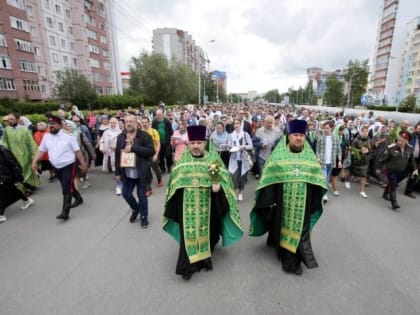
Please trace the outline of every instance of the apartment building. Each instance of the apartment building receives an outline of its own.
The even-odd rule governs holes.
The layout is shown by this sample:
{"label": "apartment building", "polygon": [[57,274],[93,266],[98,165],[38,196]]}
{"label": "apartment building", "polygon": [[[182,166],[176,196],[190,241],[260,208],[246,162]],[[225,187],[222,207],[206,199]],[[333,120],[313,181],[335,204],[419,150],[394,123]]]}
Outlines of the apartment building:
{"label": "apartment building", "polygon": [[404,100],[406,96],[413,94],[416,96],[417,106],[420,106],[420,15],[408,23],[407,24],[407,34],[403,51],[402,61],[400,71],[397,95],[397,102],[399,103]]}
{"label": "apartment building", "polygon": [[[313,95],[316,95],[318,97],[323,97],[326,91],[326,84],[327,80],[330,75],[335,74],[340,81],[345,82],[344,75],[344,71],[340,69],[333,71],[327,71],[322,69],[322,68],[317,67],[313,67],[307,69],[308,82],[312,82],[312,87]],[[348,91],[347,90],[345,85],[344,91]]]}
{"label": "apartment building", "polygon": [[197,46],[191,36],[188,32],[174,28],[159,28],[154,30],[153,31],[153,52],[165,55],[169,61],[175,61],[187,64],[192,69],[197,72],[206,72],[208,60],[207,56],[201,47]]}
{"label": "apartment building", "polygon": [[374,53],[372,59],[368,89],[368,94],[371,100],[375,102],[393,105],[398,103],[397,94],[398,90],[400,70],[403,60],[403,49],[406,37],[406,24],[420,13],[415,11],[419,8],[418,4],[418,0],[383,0],[380,10],[376,41]]}
{"label": "apartment building", "polygon": [[[0,0],[0,6],[7,9],[1,12],[0,19],[10,19],[9,23],[0,25],[0,38],[4,37],[7,42],[10,60],[20,58],[16,61],[21,64],[20,69],[29,69],[33,77],[24,79],[14,75],[17,84],[14,98],[21,99],[28,96],[32,100],[53,98],[55,84],[63,69],[76,69],[83,73],[94,85],[98,94],[114,94],[121,91],[119,80],[115,44],[116,39],[111,28],[112,22],[112,14],[111,1],[105,0]],[[14,46],[22,48],[27,56],[23,59],[15,54],[9,45],[15,38],[13,25],[22,27],[19,45]],[[31,87],[31,94],[21,92],[19,82],[25,80],[27,87]],[[6,96],[4,91],[0,87],[0,97]],[[20,19],[15,24],[15,19]]]}
{"label": "apartment building", "polygon": [[27,98],[37,100],[43,99],[39,86],[39,77],[33,51],[34,49],[31,39],[31,28],[27,18],[26,9],[23,0],[0,0],[0,93],[0,97],[7,97],[15,99],[22,99]]}

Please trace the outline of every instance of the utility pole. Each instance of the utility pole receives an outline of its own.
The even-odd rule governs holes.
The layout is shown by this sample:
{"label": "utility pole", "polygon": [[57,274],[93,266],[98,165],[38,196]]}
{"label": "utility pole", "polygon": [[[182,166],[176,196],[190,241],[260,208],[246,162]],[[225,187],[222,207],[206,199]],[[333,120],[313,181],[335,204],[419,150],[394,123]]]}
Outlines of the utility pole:
{"label": "utility pole", "polygon": [[354,73],[350,76],[349,85],[347,98],[347,102],[346,107],[348,108],[350,103],[350,99],[352,84],[353,77],[359,75],[356,73]]}

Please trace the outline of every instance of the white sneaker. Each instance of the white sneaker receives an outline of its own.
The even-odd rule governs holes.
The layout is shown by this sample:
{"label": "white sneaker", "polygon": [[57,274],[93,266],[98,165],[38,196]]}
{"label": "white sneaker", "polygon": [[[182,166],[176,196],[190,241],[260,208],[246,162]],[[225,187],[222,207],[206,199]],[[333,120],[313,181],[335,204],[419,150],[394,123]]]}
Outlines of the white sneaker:
{"label": "white sneaker", "polygon": [[332,188],[332,183],[328,183],[328,187],[331,188]]}
{"label": "white sneaker", "polygon": [[328,196],[329,195],[325,194],[322,199],[322,200],[326,202],[327,200],[328,202]]}
{"label": "white sneaker", "polygon": [[238,193],[237,201],[238,199],[238,201],[242,201],[243,199],[243,194],[242,193]]}
{"label": "white sneaker", "polygon": [[122,191],[120,187],[116,187],[115,191],[116,189],[116,195],[121,195]]}
{"label": "white sneaker", "polygon": [[86,182],[85,180],[82,186],[82,189],[86,189],[90,187],[90,183],[86,180]]}
{"label": "white sneaker", "polygon": [[23,202],[23,206],[20,208],[23,210],[28,209],[34,202],[34,200],[28,197],[28,200],[24,201]]}
{"label": "white sneaker", "polygon": [[346,181],[345,183],[345,187],[348,189],[352,189],[351,188],[350,182]]}
{"label": "white sneaker", "polygon": [[339,192],[337,190],[333,192],[334,197],[335,196],[339,196]]}
{"label": "white sneaker", "polygon": [[367,194],[364,192],[360,192],[360,196],[364,198],[368,198]]}
{"label": "white sneaker", "polygon": [[0,223],[2,223],[6,221],[7,220],[5,216],[4,215],[0,215]]}

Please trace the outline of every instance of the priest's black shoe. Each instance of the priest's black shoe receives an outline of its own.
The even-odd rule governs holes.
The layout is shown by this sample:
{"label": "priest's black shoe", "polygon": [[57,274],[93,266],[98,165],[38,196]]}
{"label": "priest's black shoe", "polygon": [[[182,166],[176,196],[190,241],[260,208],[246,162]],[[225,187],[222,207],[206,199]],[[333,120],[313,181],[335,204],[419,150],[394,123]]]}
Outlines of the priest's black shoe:
{"label": "priest's black shoe", "polygon": [[136,221],[138,214],[139,213],[132,212],[132,213],[129,220],[130,223],[134,223]]}
{"label": "priest's black shoe", "polygon": [[405,192],[405,196],[410,197],[408,198],[416,199],[416,197],[414,193],[410,192]]}

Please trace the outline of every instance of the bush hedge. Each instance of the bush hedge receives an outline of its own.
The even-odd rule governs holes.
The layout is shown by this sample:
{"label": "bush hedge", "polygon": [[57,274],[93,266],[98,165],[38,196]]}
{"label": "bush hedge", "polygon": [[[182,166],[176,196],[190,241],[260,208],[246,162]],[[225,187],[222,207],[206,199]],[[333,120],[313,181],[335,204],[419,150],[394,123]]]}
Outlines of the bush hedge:
{"label": "bush hedge", "polygon": [[[37,114],[42,114],[49,112],[56,111],[62,103],[67,103],[65,102],[56,101],[40,102],[35,102],[19,101],[8,98],[0,98],[0,115],[4,115],[11,112],[15,112],[22,115]],[[95,110],[102,109],[106,107],[110,109],[124,109],[128,107],[138,108],[143,101],[141,97],[126,95],[107,95],[105,96],[99,96],[93,104],[88,104],[85,106],[79,107],[80,110],[86,110],[90,109]]]}

